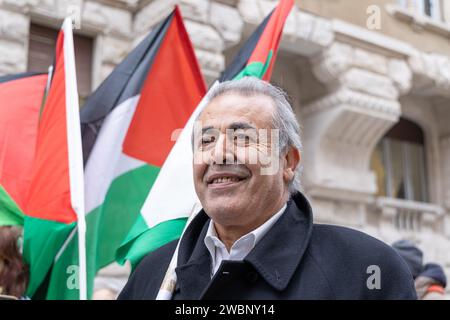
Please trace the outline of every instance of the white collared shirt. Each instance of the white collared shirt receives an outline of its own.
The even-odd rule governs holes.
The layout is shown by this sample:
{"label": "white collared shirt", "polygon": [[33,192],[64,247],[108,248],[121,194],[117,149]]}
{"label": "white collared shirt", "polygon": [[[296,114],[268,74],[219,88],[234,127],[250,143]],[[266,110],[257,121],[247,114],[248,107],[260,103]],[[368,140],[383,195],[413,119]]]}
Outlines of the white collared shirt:
{"label": "white collared shirt", "polygon": [[286,203],[279,211],[263,224],[256,229],[238,239],[232,246],[229,253],[228,251],[223,243],[218,237],[213,221],[211,219],[204,242],[211,256],[212,262],[211,277],[215,274],[219,268],[222,260],[232,260],[236,261],[243,260],[247,255],[256,245],[259,241],[270,229],[281,216],[287,207]]}

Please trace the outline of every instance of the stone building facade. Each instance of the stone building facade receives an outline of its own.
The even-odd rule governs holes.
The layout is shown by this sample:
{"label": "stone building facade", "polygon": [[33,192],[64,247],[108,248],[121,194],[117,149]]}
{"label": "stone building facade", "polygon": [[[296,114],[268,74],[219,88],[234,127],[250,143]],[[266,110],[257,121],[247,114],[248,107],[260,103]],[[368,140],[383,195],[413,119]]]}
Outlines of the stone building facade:
{"label": "stone building facade", "polygon": [[[303,132],[303,188],[313,205],[317,222],[345,225],[362,230],[388,243],[404,238],[414,240],[424,252],[424,259],[442,264],[450,278],[450,89],[450,0],[303,0],[297,2],[287,21],[272,81],[288,91]],[[169,13],[175,3],[179,4],[205,78],[210,83],[219,75],[239,47],[276,4],[273,0],[0,0],[0,75],[26,71],[28,66],[30,26],[35,24],[57,29],[68,12],[74,14],[79,28],[74,32],[91,38],[93,45],[90,72],[92,90],[97,86],[155,24]]]}

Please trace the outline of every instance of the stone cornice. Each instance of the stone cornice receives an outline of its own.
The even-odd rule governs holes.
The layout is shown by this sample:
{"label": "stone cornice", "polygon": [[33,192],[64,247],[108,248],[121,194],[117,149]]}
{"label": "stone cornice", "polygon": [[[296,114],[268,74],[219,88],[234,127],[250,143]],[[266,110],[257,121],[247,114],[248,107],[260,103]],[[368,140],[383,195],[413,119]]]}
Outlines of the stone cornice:
{"label": "stone cornice", "polygon": [[305,117],[317,112],[322,112],[326,110],[342,104],[360,107],[370,112],[382,114],[387,117],[398,117],[400,113],[400,105],[398,101],[384,99],[345,88],[342,88],[334,92],[303,107],[301,111],[303,117]]}

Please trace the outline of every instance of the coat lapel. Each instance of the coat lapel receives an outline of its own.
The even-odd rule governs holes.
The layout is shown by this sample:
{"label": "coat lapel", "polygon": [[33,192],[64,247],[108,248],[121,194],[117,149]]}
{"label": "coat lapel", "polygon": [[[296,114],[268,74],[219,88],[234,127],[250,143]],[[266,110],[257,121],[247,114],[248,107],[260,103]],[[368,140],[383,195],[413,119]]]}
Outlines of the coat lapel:
{"label": "coat lapel", "polygon": [[180,245],[178,259],[178,266],[175,270],[177,275],[177,284],[175,292],[179,290],[177,298],[190,300],[199,299],[204,289],[211,280],[211,260],[209,252],[204,244],[204,240],[207,230],[209,218],[203,210],[194,219],[188,227]]}
{"label": "coat lapel", "polygon": [[250,263],[267,282],[274,288],[281,291],[285,289],[296,270],[304,254],[309,243],[313,227],[312,218],[312,211],[307,201],[301,193],[296,193],[289,202],[285,212],[273,226],[272,228],[260,241],[244,260]]}

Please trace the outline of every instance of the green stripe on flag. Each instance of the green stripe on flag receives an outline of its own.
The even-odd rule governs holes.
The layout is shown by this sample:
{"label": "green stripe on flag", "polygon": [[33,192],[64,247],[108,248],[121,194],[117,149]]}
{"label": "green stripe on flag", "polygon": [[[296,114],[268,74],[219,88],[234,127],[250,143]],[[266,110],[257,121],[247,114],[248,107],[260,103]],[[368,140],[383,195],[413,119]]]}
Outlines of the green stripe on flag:
{"label": "green stripe on flag", "polygon": [[30,267],[30,277],[26,295],[32,297],[46,277],[50,269],[57,254],[73,229],[77,223],[66,224],[48,220],[25,216],[24,223],[24,246],[23,256],[25,261]]}
{"label": "green stripe on flag", "polygon": [[272,58],[273,54],[273,50],[270,50],[267,58],[265,63],[259,62],[253,62],[247,65],[233,80],[238,80],[240,79],[248,76],[255,77],[262,79],[267,70],[270,65]]}
{"label": "green stripe on flag", "polygon": [[0,226],[23,225],[24,219],[24,215],[22,211],[12,198],[10,196],[4,188],[0,184]]}
{"label": "green stripe on flag", "polygon": [[[47,294],[45,298],[49,300],[79,300],[78,273],[78,248],[77,233],[76,233],[70,240],[66,248],[54,265],[50,277]],[[122,261],[129,259],[134,269],[135,265],[134,262],[138,262],[147,254],[163,245],[179,238],[186,223],[187,218],[165,221],[151,229],[147,229],[133,242],[129,242],[117,252],[124,255]],[[95,243],[99,241],[94,232],[90,229],[86,235],[86,242],[88,243],[87,254],[87,270],[88,300],[92,297],[95,276],[100,266],[92,246],[90,244]],[[87,218],[87,225],[98,219],[94,214]],[[146,224],[141,217],[140,223]]]}
{"label": "green stripe on flag", "polygon": [[124,264],[126,260],[130,260],[133,270],[144,256],[151,252],[168,243],[179,238],[187,221],[187,218],[181,218],[165,221],[149,229],[142,216],[139,216],[129,235],[122,245],[117,251],[117,260],[120,264]]}
{"label": "green stripe on flag", "polygon": [[[88,213],[86,217],[86,242],[88,298],[92,297],[95,274],[100,269],[114,261],[117,248],[127,235],[139,215],[140,210],[160,170],[157,166],[144,165],[118,176],[111,184],[105,197],[104,203]],[[66,247],[54,264],[50,275],[46,299],[54,300],[56,299],[79,300],[78,277],[78,235],[76,231],[69,241]]]}
{"label": "green stripe on flag", "polygon": [[90,223],[88,226],[88,232],[95,232],[98,238],[92,242],[97,246],[92,249],[93,253],[97,253],[96,265],[101,268],[115,260],[116,250],[125,238],[138,217],[141,209],[151,188],[159,173],[160,169],[159,167],[148,165],[144,165],[125,173],[113,180],[105,197],[103,204],[95,209],[86,216]]}

